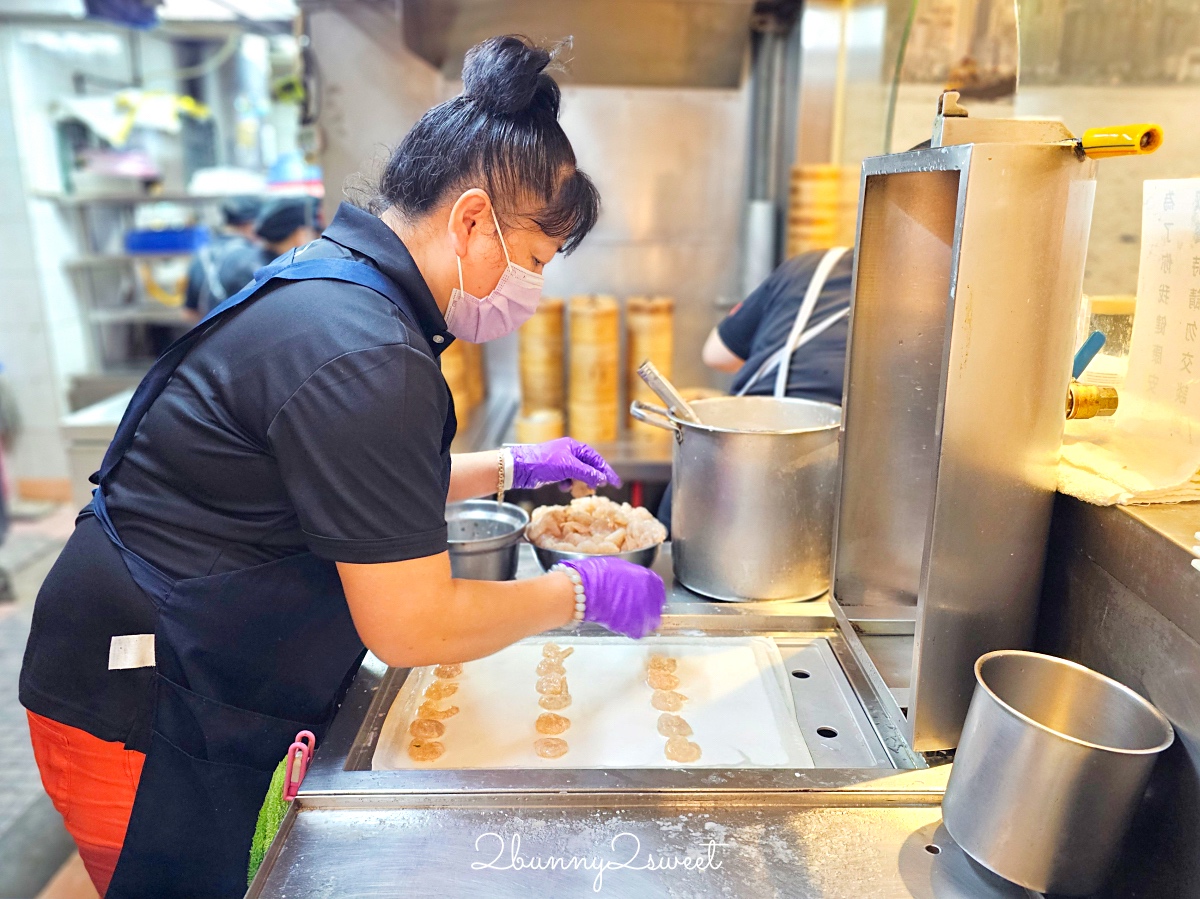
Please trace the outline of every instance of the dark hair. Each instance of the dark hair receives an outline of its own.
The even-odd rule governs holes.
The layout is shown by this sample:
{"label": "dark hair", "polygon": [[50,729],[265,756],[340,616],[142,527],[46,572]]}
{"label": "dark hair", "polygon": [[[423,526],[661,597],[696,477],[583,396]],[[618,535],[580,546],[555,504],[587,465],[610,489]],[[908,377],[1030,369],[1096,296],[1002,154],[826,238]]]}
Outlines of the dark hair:
{"label": "dark hair", "polygon": [[288,196],[271,200],[263,206],[255,224],[255,233],[265,241],[275,243],[283,240],[301,227],[314,225],[317,200],[307,196]]}
{"label": "dark hair", "polygon": [[260,213],[263,203],[259,197],[248,195],[230,198],[222,204],[222,211],[225,224],[232,226],[254,223]]}
{"label": "dark hair", "polygon": [[532,197],[541,206],[529,215],[547,236],[563,239],[563,253],[572,251],[598,220],[600,197],[592,181],[577,168],[574,152],[558,121],[561,92],[555,80],[545,71],[555,54],[518,35],[489,38],[465,54],[462,94],[427,111],[390,155],[368,208],[377,215],[394,206],[410,220],[429,212],[450,194],[481,186],[489,192],[501,220],[517,212],[521,198]]}

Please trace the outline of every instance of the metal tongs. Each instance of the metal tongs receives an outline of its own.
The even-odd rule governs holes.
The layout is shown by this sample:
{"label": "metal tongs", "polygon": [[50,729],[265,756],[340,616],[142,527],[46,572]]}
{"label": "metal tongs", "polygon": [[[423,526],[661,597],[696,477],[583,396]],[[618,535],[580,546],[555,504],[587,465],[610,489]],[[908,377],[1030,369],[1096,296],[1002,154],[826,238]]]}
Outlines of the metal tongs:
{"label": "metal tongs", "polygon": [[666,404],[668,412],[678,419],[694,424],[701,424],[700,419],[676,388],[657,369],[651,361],[646,360],[637,368],[637,373],[652,391]]}

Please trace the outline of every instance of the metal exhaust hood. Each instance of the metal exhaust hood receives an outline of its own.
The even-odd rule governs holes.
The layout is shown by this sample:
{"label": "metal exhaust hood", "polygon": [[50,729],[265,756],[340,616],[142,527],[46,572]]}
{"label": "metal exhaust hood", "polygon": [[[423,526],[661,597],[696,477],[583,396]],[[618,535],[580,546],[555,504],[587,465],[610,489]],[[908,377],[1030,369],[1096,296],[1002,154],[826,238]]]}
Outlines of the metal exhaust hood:
{"label": "metal exhaust hood", "polygon": [[498,34],[523,34],[536,41],[550,42],[572,36],[575,46],[564,54],[567,72],[555,74],[566,82],[597,85],[730,88],[740,86],[751,29],[751,19],[756,0],[403,0],[404,41],[411,50],[450,78],[460,78],[464,53],[477,42]]}

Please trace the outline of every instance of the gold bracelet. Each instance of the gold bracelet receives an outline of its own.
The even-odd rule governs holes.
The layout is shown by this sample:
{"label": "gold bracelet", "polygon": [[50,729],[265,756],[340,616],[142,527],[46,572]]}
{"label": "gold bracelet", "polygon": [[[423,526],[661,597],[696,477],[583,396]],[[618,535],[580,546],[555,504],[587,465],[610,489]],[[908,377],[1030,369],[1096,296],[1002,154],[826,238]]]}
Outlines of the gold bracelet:
{"label": "gold bracelet", "polygon": [[504,499],[506,474],[505,465],[505,454],[503,450],[498,451],[498,479],[497,502],[502,503]]}

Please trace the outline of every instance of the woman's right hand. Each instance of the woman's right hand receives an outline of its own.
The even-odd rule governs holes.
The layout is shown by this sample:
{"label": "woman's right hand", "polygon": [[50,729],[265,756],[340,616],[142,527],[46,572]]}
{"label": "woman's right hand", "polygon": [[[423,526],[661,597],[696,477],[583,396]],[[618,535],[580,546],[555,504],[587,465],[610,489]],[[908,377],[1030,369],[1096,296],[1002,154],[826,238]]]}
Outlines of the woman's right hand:
{"label": "woman's right hand", "polygon": [[619,559],[598,556],[590,559],[565,561],[559,564],[577,571],[582,582],[586,604],[584,620],[598,623],[615,632],[637,639],[644,637],[660,625],[666,598],[665,586],[660,576],[647,568]]}
{"label": "woman's right hand", "polygon": [[[337,562],[351,616],[363,642],[381,661],[392,667],[416,667],[449,662],[464,662],[490,655],[522,639],[572,624],[575,594],[567,589],[573,582],[565,573],[505,582],[454,579],[447,551],[436,555],[395,562],[361,564]],[[568,564],[582,581],[586,598],[585,619],[634,638],[641,638],[659,626],[666,592],[661,578],[649,570],[615,558],[598,556]]]}

